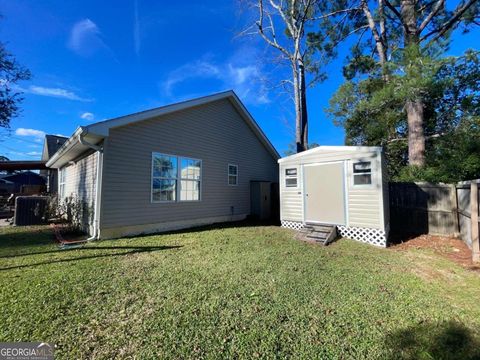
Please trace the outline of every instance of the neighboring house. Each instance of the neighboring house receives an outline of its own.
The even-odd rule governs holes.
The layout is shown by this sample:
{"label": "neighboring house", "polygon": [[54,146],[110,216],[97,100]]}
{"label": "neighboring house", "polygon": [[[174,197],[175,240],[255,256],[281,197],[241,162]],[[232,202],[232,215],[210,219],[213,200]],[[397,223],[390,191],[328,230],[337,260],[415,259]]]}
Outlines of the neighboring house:
{"label": "neighboring house", "polygon": [[2,176],[2,180],[13,184],[13,189],[11,190],[15,193],[19,193],[22,191],[22,187],[27,186],[31,186],[32,188],[41,189],[45,184],[45,178],[36,173],[31,171],[24,171],[22,172],[18,172],[14,174]]}
{"label": "neighboring house", "polygon": [[48,161],[47,166],[59,170],[59,197],[64,198],[72,195],[93,207],[93,213],[87,229],[93,238],[108,238],[185,228],[199,225],[243,219],[250,214],[250,181],[278,181],[278,153],[232,90],[216,94],[80,127]]}
{"label": "neighboring house", "polygon": [[[69,138],[65,137],[56,135],[46,135],[45,137],[41,161],[48,161],[58,150],[66,141]],[[46,181],[47,188],[47,192],[52,193],[52,194],[57,192],[58,184],[58,174],[57,169],[50,168],[52,169],[42,170],[40,171],[40,175],[45,177]]]}
{"label": "neighboring house", "polygon": [[282,226],[299,230],[307,224],[318,224],[335,225],[342,236],[381,246],[386,246],[389,232],[389,211],[388,184],[384,157],[381,147],[331,146],[322,146],[283,158],[279,160],[280,172],[280,184],[281,220]]}

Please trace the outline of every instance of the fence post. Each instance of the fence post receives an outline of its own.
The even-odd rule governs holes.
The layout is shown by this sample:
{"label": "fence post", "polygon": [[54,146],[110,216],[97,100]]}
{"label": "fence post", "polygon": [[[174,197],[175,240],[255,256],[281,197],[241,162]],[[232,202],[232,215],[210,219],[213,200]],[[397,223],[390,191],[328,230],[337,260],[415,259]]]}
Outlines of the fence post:
{"label": "fence post", "polygon": [[450,189],[452,213],[455,230],[454,236],[459,238],[460,234],[460,225],[459,221],[458,204],[457,191],[456,184],[450,184]]}
{"label": "fence post", "polygon": [[471,184],[470,198],[471,206],[471,227],[472,249],[472,261],[476,262],[480,261],[480,253],[479,234],[478,211],[479,210],[478,203],[478,184],[475,180]]}

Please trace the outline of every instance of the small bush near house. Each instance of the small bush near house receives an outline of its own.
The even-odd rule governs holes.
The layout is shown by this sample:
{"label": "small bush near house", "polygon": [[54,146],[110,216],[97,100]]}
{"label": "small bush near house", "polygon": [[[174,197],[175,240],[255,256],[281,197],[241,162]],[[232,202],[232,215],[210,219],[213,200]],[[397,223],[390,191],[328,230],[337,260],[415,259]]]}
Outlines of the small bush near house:
{"label": "small bush near house", "polygon": [[93,221],[93,206],[78,197],[70,196],[63,199],[60,199],[55,196],[50,198],[47,213],[47,217],[55,222],[64,224],[62,234],[77,235],[87,232],[89,223],[90,225]]}

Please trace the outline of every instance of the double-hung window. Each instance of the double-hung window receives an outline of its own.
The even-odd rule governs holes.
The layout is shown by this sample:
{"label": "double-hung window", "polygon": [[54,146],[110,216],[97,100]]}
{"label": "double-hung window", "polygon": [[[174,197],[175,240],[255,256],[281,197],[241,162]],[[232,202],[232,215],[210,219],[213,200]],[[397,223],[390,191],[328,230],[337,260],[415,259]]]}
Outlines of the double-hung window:
{"label": "double-hung window", "polygon": [[230,164],[228,164],[228,185],[233,186],[239,185],[238,184],[238,165]]}
{"label": "double-hung window", "polygon": [[58,193],[60,198],[62,199],[65,197],[65,193],[66,175],[66,167],[62,167],[58,172],[59,174],[58,179],[59,177],[58,188]]}
{"label": "double-hung window", "polygon": [[285,170],[285,187],[297,187],[297,168],[288,168],[286,169]]}
{"label": "double-hung window", "polygon": [[353,163],[353,184],[356,185],[371,185],[372,183],[372,173],[371,162],[364,161],[360,162]]}
{"label": "double-hung window", "polygon": [[152,179],[151,198],[152,202],[165,202],[188,201],[199,201],[201,196],[201,160],[182,157],[158,153],[152,153]]}

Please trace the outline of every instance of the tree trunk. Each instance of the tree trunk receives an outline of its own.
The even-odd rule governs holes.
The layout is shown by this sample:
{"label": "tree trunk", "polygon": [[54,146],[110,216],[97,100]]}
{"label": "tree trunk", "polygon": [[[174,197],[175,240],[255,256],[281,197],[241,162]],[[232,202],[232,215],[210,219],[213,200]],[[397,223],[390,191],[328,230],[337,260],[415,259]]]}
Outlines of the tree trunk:
{"label": "tree trunk", "polygon": [[302,142],[304,150],[308,150],[308,118],[307,111],[306,92],[305,71],[303,61],[299,60],[299,78],[300,76],[299,83],[300,87],[299,92],[300,97],[301,113]]}
{"label": "tree trunk", "polygon": [[425,139],[423,125],[424,116],[423,111],[423,102],[420,98],[415,100],[407,100],[406,107],[408,126],[408,150],[409,164],[412,165],[422,167],[425,165]]}
{"label": "tree trunk", "polygon": [[295,109],[296,131],[296,147],[297,153],[304,151],[308,149],[308,120],[307,115],[306,94],[305,75],[305,71],[302,59],[297,59],[296,63],[293,66],[293,77],[294,95]]}
{"label": "tree trunk", "polygon": [[[419,96],[411,100],[407,100],[405,106],[407,114],[408,130],[408,143],[409,165],[413,165],[423,167],[425,164],[425,147],[424,124],[423,99]],[[410,47],[420,47],[418,23],[417,25],[417,13],[416,4],[417,0],[402,0],[401,5],[401,10],[402,22],[404,26],[404,44],[405,48]],[[419,50],[418,56],[421,55]]]}

